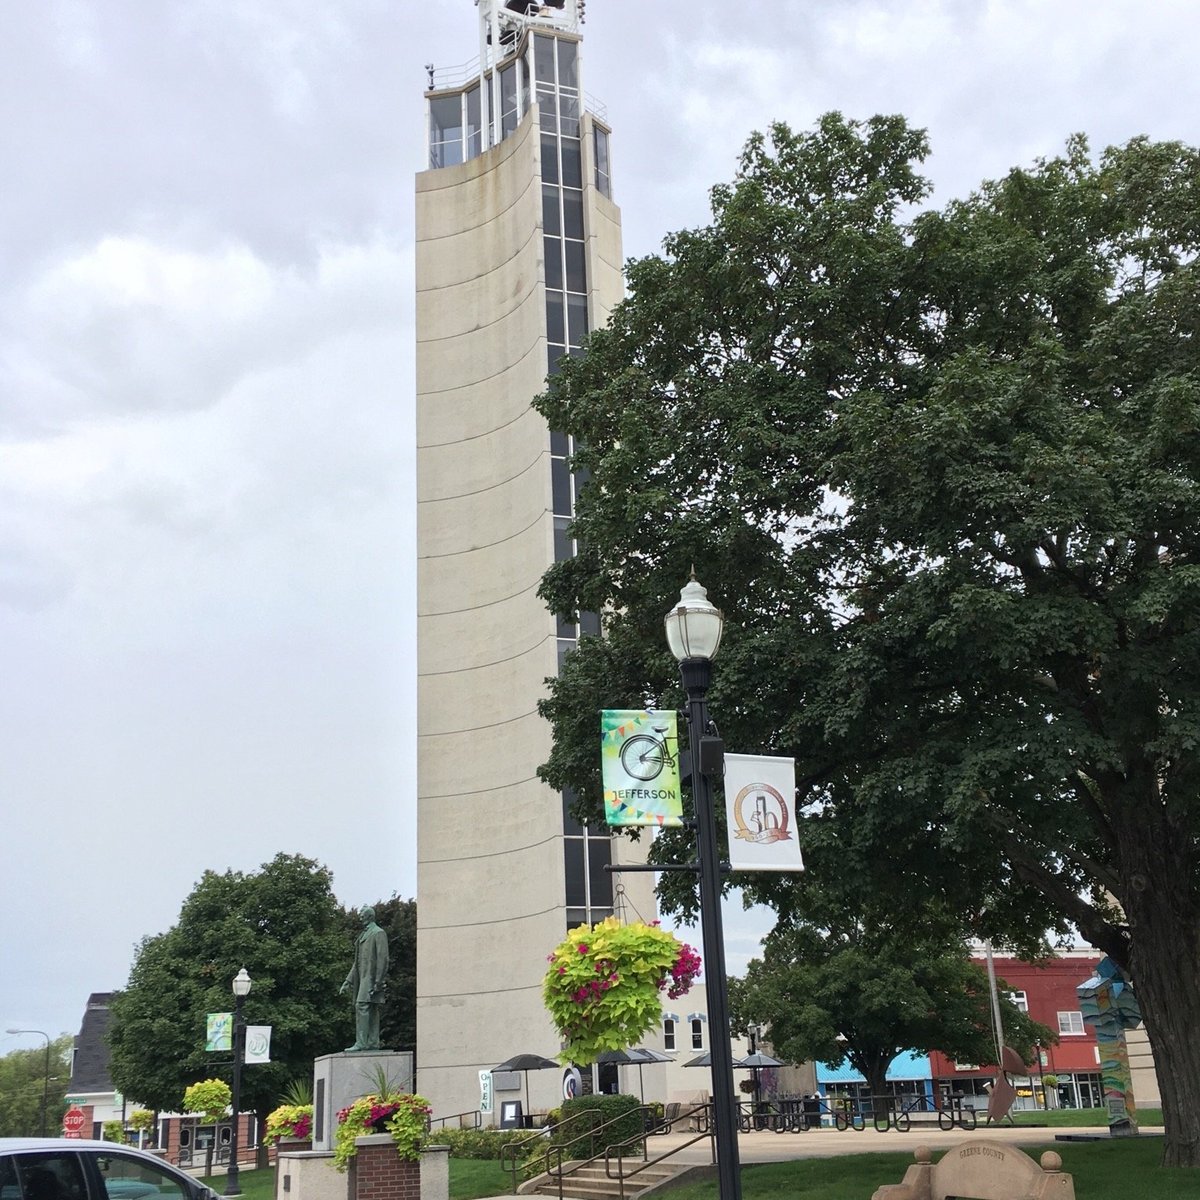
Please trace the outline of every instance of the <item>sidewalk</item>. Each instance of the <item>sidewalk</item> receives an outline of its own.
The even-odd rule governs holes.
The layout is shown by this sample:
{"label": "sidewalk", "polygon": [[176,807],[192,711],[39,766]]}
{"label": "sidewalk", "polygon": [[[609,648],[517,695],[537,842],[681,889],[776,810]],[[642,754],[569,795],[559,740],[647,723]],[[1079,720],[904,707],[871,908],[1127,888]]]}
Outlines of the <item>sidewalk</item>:
{"label": "sidewalk", "polygon": [[[968,1140],[985,1139],[1023,1148],[1054,1145],[1055,1133],[1070,1134],[1093,1133],[1107,1138],[1106,1129],[1062,1129],[1015,1126],[980,1126],[971,1133],[958,1129],[943,1132],[935,1123],[915,1125],[905,1134],[892,1129],[880,1133],[869,1125],[864,1131],[824,1129],[781,1134],[765,1131],[738,1134],[739,1158],[742,1165],[884,1151],[911,1153],[921,1144],[936,1151],[946,1149]],[[705,1138],[679,1151],[670,1161],[694,1165],[712,1163],[711,1139]],[[656,1158],[685,1144],[697,1135],[681,1132],[648,1138],[648,1152]],[[1161,1127],[1142,1128],[1142,1134],[1162,1133]]]}

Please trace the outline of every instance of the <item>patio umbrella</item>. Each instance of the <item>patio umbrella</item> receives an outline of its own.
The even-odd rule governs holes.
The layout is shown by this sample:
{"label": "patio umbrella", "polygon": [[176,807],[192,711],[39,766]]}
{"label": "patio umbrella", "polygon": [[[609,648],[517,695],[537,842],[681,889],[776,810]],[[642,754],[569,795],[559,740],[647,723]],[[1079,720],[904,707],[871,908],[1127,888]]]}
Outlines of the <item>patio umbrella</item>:
{"label": "patio umbrella", "polygon": [[738,1069],[754,1069],[772,1067],[778,1067],[784,1065],[781,1061],[761,1052],[756,1052],[735,1061],[733,1065]]}
{"label": "patio umbrella", "polygon": [[639,1092],[644,1105],[644,1084],[642,1074],[642,1066],[647,1063],[672,1061],[669,1055],[647,1048],[628,1048],[603,1052],[597,1058],[597,1063],[613,1063],[619,1065],[637,1065],[639,1070]]}
{"label": "patio umbrella", "polygon": [[706,1052],[683,1064],[687,1067],[711,1067],[711,1052]]}
{"label": "patio umbrella", "polygon": [[735,1061],[733,1065],[735,1069],[749,1069],[753,1071],[754,1089],[753,1096],[759,1098],[758,1081],[759,1068],[783,1066],[782,1062],[769,1055],[757,1051]]}
{"label": "patio umbrella", "polygon": [[519,1071],[524,1074],[526,1115],[528,1115],[529,1104],[528,1083],[528,1071],[535,1070],[558,1068],[560,1063],[537,1054],[527,1053],[516,1055],[502,1063],[492,1069],[492,1073],[503,1071]]}

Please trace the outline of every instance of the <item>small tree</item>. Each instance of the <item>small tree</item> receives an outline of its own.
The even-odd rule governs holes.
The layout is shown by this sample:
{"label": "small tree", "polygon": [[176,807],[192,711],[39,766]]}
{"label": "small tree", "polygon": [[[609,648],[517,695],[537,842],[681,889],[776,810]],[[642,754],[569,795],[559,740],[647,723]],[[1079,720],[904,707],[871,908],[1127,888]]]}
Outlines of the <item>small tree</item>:
{"label": "small tree", "polygon": [[[208,1079],[189,1086],[185,1091],[183,1101],[183,1111],[199,1115],[201,1125],[215,1125],[230,1109],[232,1098],[230,1086],[222,1080]],[[214,1139],[210,1139],[206,1155],[205,1175],[211,1177]]]}
{"label": "small tree", "polygon": [[156,1114],[148,1109],[137,1108],[132,1111],[129,1120],[129,1125],[140,1135],[153,1134],[156,1128]]}
{"label": "small tree", "polygon": [[[809,927],[780,931],[768,938],[763,958],[751,961],[745,979],[733,982],[736,1017],[769,1024],[772,1049],[790,1062],[819,1060],[835,1067],[846,1061],[866,1079],[871,1097],[887,1095],[887,1066],[902,1051],[924,1054],[939,1049],[959,1061],[992,1062],[996,1057],[991,1027],[988,980],[983,970],[970,961],[966,945],[943,923],[927,922],[927,906],[915,921],[880,912],[848,915],[824,931]],[[1056,1040],[1053,1032],[1029,1019],[1001,994],[1005,1040],[1028,1061],[1035,1043]]]}

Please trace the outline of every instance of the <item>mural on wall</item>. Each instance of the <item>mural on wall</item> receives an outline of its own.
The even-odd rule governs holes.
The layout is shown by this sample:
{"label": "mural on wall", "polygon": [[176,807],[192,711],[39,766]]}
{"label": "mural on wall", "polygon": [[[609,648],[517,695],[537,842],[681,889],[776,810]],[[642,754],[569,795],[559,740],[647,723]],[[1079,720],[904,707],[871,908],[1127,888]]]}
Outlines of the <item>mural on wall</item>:
{"label": "mural on wall", "polygon": [[1096,973],[1077,987],[1083,1020],[1094,1028],[1097,1038],[1110,1134],[1114,1136],[1133,1136],[1138,1132],[1135,1100],[1132,1085],[1125,1031],[1141,1024],[1140,1008],[1131,986],[1112,959],[1105,957],[1098,966]]}

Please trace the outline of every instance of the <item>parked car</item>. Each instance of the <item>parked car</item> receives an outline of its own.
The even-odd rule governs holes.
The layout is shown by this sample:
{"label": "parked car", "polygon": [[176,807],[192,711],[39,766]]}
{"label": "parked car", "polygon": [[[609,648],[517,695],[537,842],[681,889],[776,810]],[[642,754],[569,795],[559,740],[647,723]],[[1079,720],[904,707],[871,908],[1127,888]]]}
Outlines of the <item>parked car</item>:
{"label": "parked car", "polygon": [[58,1138],[0,1138],[0,1200],[218,1200],[215,1192],[192,1177],[152,1155],[111,1142]]}

